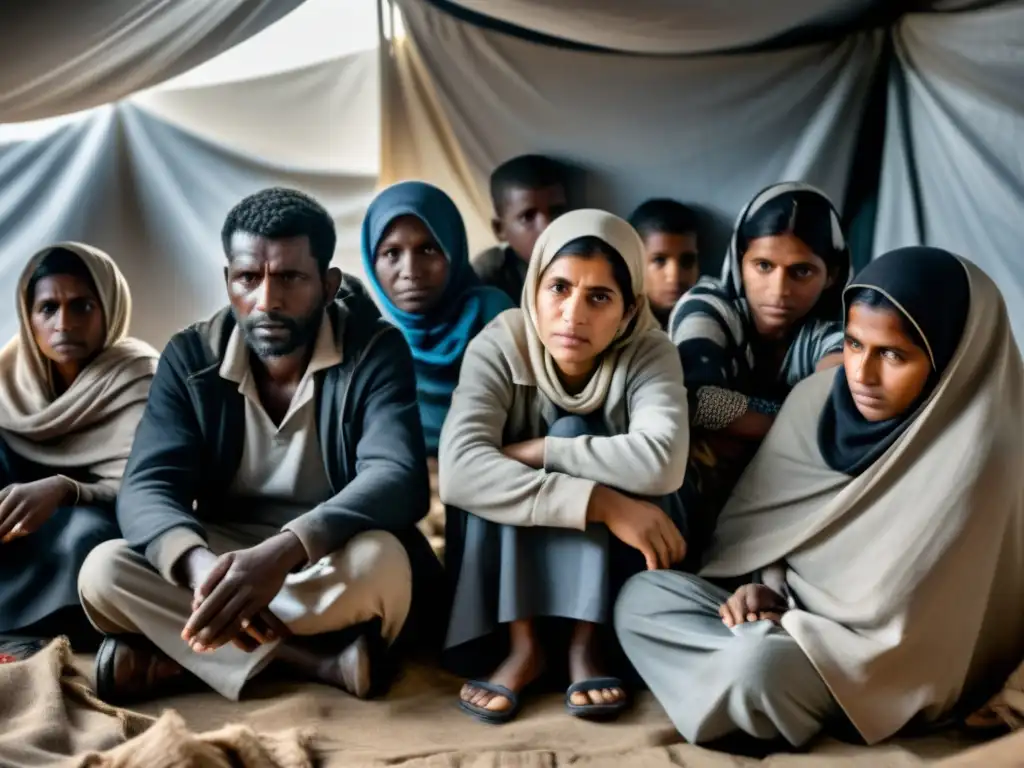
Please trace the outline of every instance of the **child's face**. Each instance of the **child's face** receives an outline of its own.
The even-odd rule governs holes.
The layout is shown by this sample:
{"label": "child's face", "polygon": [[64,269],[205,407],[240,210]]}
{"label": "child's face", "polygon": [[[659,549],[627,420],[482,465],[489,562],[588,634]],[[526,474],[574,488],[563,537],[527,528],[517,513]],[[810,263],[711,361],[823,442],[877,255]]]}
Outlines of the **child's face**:
{"label": "child's face", "polygon": [[655,311],[663,315],[670,312],[679,298],[695,284],[699,276],[699,265],[696,233],[678,234],[654,231],[648,234],[644,239],[646,258],[646,292]]}
{"label": "child's face", "polygon": [[531,188],[514,187],[505,191],[503,208],[493,222],[494,232],[499,241],[507,243],[522,261],[529,261],[535,244],[540,235],[550,223],[568,210],[567,196],[564,188],[560,184],[548,187],[531,189]]}

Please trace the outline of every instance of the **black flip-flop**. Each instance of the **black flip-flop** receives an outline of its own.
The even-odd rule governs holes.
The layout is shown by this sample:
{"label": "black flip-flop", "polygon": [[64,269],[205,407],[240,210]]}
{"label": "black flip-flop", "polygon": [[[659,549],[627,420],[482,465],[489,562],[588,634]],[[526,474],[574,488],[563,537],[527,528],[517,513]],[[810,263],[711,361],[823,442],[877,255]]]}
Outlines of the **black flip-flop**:
{"label": "black flip-flop", "polygon": [[507,698],[512,705],[506,710],[489,710],[466,701],[460,697],[459,706],[466,713],[487,724],[498,725],[508,723],[518,715],[521,708],[520,696],[506,687],[484,681],[470,680],[466,685],[486,691],[493,694]]}
{"label": "black flip-flop", "polygon": [[608,719],[613,718],[625,710],[629,702],[628,695],[618,701],[611,703],[576,705],[571,700],[572,695],[576,693],[588,693],[595,690],[612,689],[617,688],[625,692],[622,680],[614,677],[597,677],[581,681],[570,685],[566,692],[565,701],[568,713],[578,718]]}

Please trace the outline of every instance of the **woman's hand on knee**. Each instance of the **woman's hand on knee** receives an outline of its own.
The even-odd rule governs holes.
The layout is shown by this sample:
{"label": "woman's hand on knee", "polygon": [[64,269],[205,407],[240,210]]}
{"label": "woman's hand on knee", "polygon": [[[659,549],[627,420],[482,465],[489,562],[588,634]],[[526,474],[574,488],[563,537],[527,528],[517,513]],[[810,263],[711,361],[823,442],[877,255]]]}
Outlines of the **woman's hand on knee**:
{"label": "woman's hand on knee", "polygon": [[652,503],[632,498],[599,484],[593,491],[588,509],[587,520],[604,523],[612,534],[626,544],[642,553],[648,570],[667,569],[682,561],[686,556],[687,544],[677,527],[665,512]]}
{"label": "woman's hand on knee", "polygon": [[70,497],[77,496],[77,490],[72,481],[62,476],[54,476],[27,483],[9,485],[0,490],[0,543],[4,543],[35,532],[53,515],[60,506],[68,502]]}
{"label": "woman's hand on knee", "polygon": [[718,609],[724,623],[730,628],[746,622],[754,622],[764,620],[779,622],[788,608],[786,601],[782,596],[763,584],[747,584],[738,588],[728,600]]}

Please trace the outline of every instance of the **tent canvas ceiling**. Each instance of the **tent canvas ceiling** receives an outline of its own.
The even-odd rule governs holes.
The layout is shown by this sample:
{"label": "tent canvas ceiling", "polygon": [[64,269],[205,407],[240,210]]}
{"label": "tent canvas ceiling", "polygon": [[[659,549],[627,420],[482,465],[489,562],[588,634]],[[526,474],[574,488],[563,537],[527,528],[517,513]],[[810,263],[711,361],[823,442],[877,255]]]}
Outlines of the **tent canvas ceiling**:
{"label": "tent canvas ceiling", "polygon": [[[220,305],[218,227],[231,203],[263,185],[296,184],[325,197],[339,225],[339,264],[356,272],[358,220],[375,187],[401,178],[422,177],[448,189],[463,210],[475,248],[491,244],[486,178],[493,165],[516,153],[546,150],[578,166],[586,201],[624,213],[647,195],[673,195],[702,207],[707,215],[706,263],[714,264],[734,214],[757,188],[783,177],[819,183],[842,205],[864,259],[897,245],[915,242],[944,245],[978,262],[996,278],[1010,302],[1018,330],[1024,330],[1024,268],[1015,253],[1024,189],[1024,2],[1020,0],[801,0],[714,2],[710,0],[393,0],[404,16],[404,31],[376,50],[376,0],[226,0],[220,3],[107,0],[72,5],[43,0],[0,8],[0,26],[10,37],[0,90],[0,221],[0,280],[10,286],[26,257],[46,242],[74,236],[107,248],[134,278],[137,333],[159,345],[177,328]],[[34,137],[18,122],[82,112]],[[299,32],[261,50],[255,42],[291,25]],[[366,39],[361,52],[345,47],[358,27]],[[9,309],[0,332],[14,332]]]}

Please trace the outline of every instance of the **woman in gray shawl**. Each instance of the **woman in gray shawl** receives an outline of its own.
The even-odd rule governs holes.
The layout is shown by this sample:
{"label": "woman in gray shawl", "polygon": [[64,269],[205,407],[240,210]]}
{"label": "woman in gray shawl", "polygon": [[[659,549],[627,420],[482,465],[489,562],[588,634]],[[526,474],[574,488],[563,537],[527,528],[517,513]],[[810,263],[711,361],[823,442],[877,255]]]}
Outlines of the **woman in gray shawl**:
{"label": "woman in gray shawl", "polygon": [[[906,248],[886,254],[870,264],[845,291],[846,321],[843,369],[815,374],[792,390],[767,437],[727,502],[700,577],[673,573],[641,574],[621,590],[614,623],[624,649],[687,741],[704,742],[740,733],[802,745],[831,723],[851,724],[870,745],[914,723],[932,724],[984,700],[1024,655],[1024,480],[1019,461],[1024,452],[1024,369],[999,290],[979,268],[935,248]],[[732,593],[720,586],[735,578],[743,584]]]}

